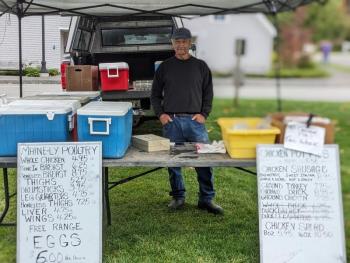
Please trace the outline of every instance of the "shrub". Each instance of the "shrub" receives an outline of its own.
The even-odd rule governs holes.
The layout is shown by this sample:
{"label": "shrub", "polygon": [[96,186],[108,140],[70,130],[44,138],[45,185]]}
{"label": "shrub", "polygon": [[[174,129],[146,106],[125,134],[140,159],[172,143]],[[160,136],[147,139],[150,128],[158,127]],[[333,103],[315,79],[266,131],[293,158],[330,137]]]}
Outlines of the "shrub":
{"label": "shrub", "polygon": [[28,77],[40,77],[40,69],[35,67],[25,67],[23,71],[23,75],[24,75]]}
{"label": "shrub", "polygon": [[18,76],[19,74],[18,70],[6,69],[2,69],[4,70],[0,70],[0,76]]}
{"label": "shrub", "polygon": [[310,57],[306,55],[302,55],[299,60],[297,66],[300,69],[314,69],[316,67],[314,63],[312,62]]}
{"label": "shrub", "polygon": [[59,73],[58,69],[52,68],[47,70],[49,71],[48,72],[49,76],[55,76],[59,75]]}

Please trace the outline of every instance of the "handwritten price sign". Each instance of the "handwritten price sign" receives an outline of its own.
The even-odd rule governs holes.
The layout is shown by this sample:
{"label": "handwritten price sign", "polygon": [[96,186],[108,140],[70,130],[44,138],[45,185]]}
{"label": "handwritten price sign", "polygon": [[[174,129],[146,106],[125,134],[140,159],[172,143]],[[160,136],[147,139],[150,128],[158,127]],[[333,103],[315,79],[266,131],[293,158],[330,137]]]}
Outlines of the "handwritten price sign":
{"label": "handwritten price sign", "polygon": [[102,186],[101,173],[102,169],[101,142],[80,142],[78,143],[33,143],[19,144],[18,151],[18,162],[17,235],[17,263],[93,263],[102,262]]}
{"label": "handwritten price sign", "polygon": [[306,124],[294,122],[291,122],[287,125],[284,140],[284,147],[290,149],[309,153],[314,154],[320,156],[322,153],[324,143],[325,133],[325,129],[321,127],[311,126],[307,127]]}

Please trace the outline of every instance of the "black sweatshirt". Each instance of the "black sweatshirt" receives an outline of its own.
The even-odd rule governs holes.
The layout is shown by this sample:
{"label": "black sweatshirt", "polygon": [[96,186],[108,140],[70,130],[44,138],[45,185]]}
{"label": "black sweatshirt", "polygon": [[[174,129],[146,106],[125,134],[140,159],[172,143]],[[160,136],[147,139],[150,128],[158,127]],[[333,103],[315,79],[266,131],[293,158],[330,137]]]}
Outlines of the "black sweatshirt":
{"label": "black sweatshirt", "polygon": [[156,115],[159,117],[162,113],[201,113],[204,117],[208,116],[212,108],[213,92],[212,76],[210,70],[204,61],[193,57],[186,60],[180,60],[174,56],[162,62],[155,74],[152,87],[151,102]]}

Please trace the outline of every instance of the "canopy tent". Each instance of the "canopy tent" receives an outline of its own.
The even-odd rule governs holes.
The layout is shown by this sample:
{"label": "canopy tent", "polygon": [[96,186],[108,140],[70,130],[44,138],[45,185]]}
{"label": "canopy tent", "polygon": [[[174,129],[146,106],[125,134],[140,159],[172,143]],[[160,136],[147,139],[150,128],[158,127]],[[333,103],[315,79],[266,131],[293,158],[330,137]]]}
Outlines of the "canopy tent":
{"label": "canopy tent", "polygon": [[[273,14],[285,11],[293,10],[299,6],[308,4],[312,2],[323,2],[327,0],[214,0],[149,0],[109,0],[108,2],[96,0],[0,0],[0,17],[6,13],[11,13],[18,16],[19,42],[19,61],[20,97],[22,97],[22,44],[21,19],[26,16],[62,15],[81,16],[99,17],[120,16],[155,15],[176,16],[180,17],[188,15],[197,15],[201,16],[217,14],[258,13]],[[281,110],[281,101],[279,76],[277,68],[276,81],[278,106],[278,110]]]}
{"label": "canopy tent", "polygon": [[147,14],[168,15],[174,16],[189,15],[231,14],[234,13],[255,13],[259,12],[266,13],[274,13],[284,11],[292,10],[301,5],[308,4],[317,0],[218,0],[214,1],[210,0],[140,0],[109,0],[108,2],[96,0],[37,0],[0,0],[0,10],[2,13],[9,12],[15,14],[22,14],[22,16],[58,14],[88,16],[113,16]]}

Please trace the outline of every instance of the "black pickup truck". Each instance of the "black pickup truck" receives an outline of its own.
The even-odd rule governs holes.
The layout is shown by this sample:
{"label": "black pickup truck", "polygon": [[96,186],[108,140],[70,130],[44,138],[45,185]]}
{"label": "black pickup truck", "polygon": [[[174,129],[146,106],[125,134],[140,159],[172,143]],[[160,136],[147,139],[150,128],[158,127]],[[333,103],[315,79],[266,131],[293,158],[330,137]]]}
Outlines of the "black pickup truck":
{"label": "black pickup truck", "polygon": [[178,18],[174,18],[167,16],[137,16],[127,17],[102,18],[72,17],[66,49],[70,54],[72,60],[75,65],[97,65],[101,63],[122,62],[126,62],[129,66],[129,85],[130,87],[128,91],[114,91],[102,92],[102,99],[108,101],[131,101],[133,104],[135,125],[145,118],[154,117],[150,102],[151,85],[157,64],[173,55],[173,51],[171,43],[171,35],[174,29],[178,27]]}

